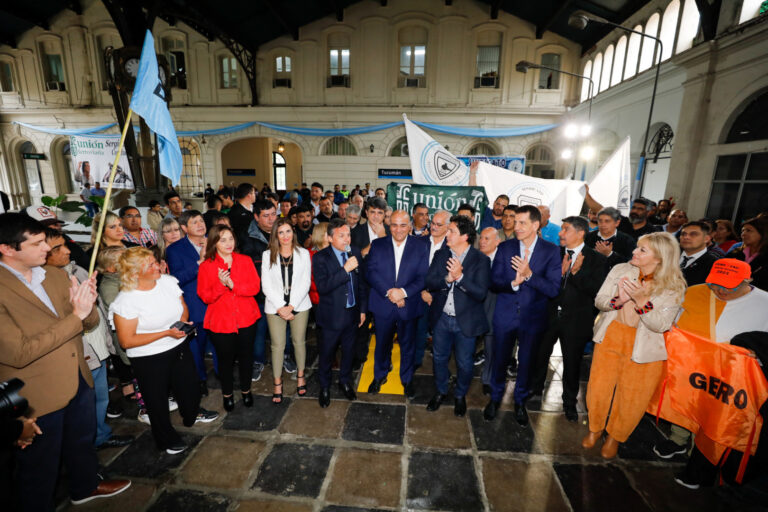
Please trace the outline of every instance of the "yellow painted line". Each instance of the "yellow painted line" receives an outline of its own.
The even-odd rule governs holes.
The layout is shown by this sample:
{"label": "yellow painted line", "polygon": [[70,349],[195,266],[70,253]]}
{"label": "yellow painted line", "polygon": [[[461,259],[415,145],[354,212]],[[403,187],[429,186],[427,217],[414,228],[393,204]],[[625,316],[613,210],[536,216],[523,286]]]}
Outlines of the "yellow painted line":
{"label": "yellow painted line", "polygon": [[[387,382],[381,388],[380,393],[385,394],[404,395],[404,389],[400,381],[399,372],[400,359],[399,344],[394,342],[392,353],[392,362],[393,368],[387,377]],[[363,367],[357,390],[359,392],[367,392],[369,386],[373,380],[374,374],[375,335],[372,335],[369,347],[368,357]]]}

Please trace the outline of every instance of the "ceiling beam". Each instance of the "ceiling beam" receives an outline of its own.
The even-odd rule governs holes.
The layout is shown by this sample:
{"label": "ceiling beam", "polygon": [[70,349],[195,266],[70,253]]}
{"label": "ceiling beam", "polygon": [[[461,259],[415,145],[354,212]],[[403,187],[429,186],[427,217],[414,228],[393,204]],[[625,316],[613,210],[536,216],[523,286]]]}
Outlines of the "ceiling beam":
{"label": "ceiling beam", "polygon": [[536,39],[542,39],[544,32],[549,29],[554,21],[563,14],[572,1],[573,0],[560,0],[559,4],[553,12],[544,21],[537,25],[536,30]]}
{"label": "ceiling beam", "polygon": [[298,41],[299,37],[299,27],[294,24],[289,22],[282,12],[281,13],[276,4],[275,0],[263,0],[264,3],[283,28],[291,35],[294,41]]}
{"label": "ceiling beam", "polygon": [[17,2],[6,2],[6,5],[0,9],[0,11],[14,17],[33,25],[37,26],[45,30],[50,30],[50,26],[47,19],[40,17],[32,11],[19,6]]}
{"label": "ceiling beam", "polygon": [[502,2],[502,0],[493,0],[491,4],[490,15],[490,19],[494,20],[498,19],[499,10]]}

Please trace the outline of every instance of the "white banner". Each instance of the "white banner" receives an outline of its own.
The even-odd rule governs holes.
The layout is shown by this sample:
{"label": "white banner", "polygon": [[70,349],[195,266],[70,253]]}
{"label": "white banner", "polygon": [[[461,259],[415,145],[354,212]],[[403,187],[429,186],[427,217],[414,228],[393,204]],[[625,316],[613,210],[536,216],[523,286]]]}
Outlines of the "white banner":
{"label": "white banner", "polygon": [[500,195],[505,194],[510,198],[510,204],[521,205],[548,205],[551,211],[551,222],[559,225],[562,218],[580,213],[585,195],[584,183],[580,181],[568,180],[545,179],[537,178],[517,173],[482,162],[478,163],[477,184],[484,187],[490,204]]}
{"label": "white banner", "polygon": [[593,178],[589,185],[590,195],[599,203],[605,207],[611,206],[617,208],[623,216],[628,216],[631,206],[630,198],[631,192],[630,139],[628,135],[621,144],[601,167]]}
{"label": "white banner", "polygon": [[464,186],[469,185],[469,168],[462,162],[420,128],[408,120],[405,114],[403,115],[408,144],[413,180],[417,184],[433,185]]}
{"label": "white banner", "polygon": [[[73,179],[79,188],[88,182],[92,188],[95,182],[99,182],[105,190],[108,184],[111,170],[119,144],[119,138],[111,138],[83,136],[70,136],[70,150],[73,167]],[[134,183],[125,151],[123,151],[118,162],[118,166],[113,185],[114,189],[134,189]]]}

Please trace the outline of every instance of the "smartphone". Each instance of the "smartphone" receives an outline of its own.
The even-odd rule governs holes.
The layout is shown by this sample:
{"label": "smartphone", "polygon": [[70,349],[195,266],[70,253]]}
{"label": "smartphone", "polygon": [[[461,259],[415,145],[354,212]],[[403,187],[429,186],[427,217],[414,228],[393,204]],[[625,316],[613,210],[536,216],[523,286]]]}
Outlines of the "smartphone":
{"label": "smartphone", "polygon": [[188,324],[184,322],[177,321],[170,327],[180,330],[189,336],[189,335],[193,335],[196,331],[194,324]]}

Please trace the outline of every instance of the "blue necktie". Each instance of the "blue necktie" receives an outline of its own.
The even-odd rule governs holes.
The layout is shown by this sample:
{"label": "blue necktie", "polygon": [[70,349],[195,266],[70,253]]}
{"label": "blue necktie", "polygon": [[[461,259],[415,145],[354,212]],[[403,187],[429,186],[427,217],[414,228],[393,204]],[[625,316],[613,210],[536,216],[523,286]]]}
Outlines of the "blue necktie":
{"label": "blue necktie", "polygon": [[[355,306],[355,302],[353,286],[351,273],[349,273],[349,278],[347,284],[347,308]],[[341,253],[342,259],[342,266],[347,262],[347,255],[346,251]]]}

